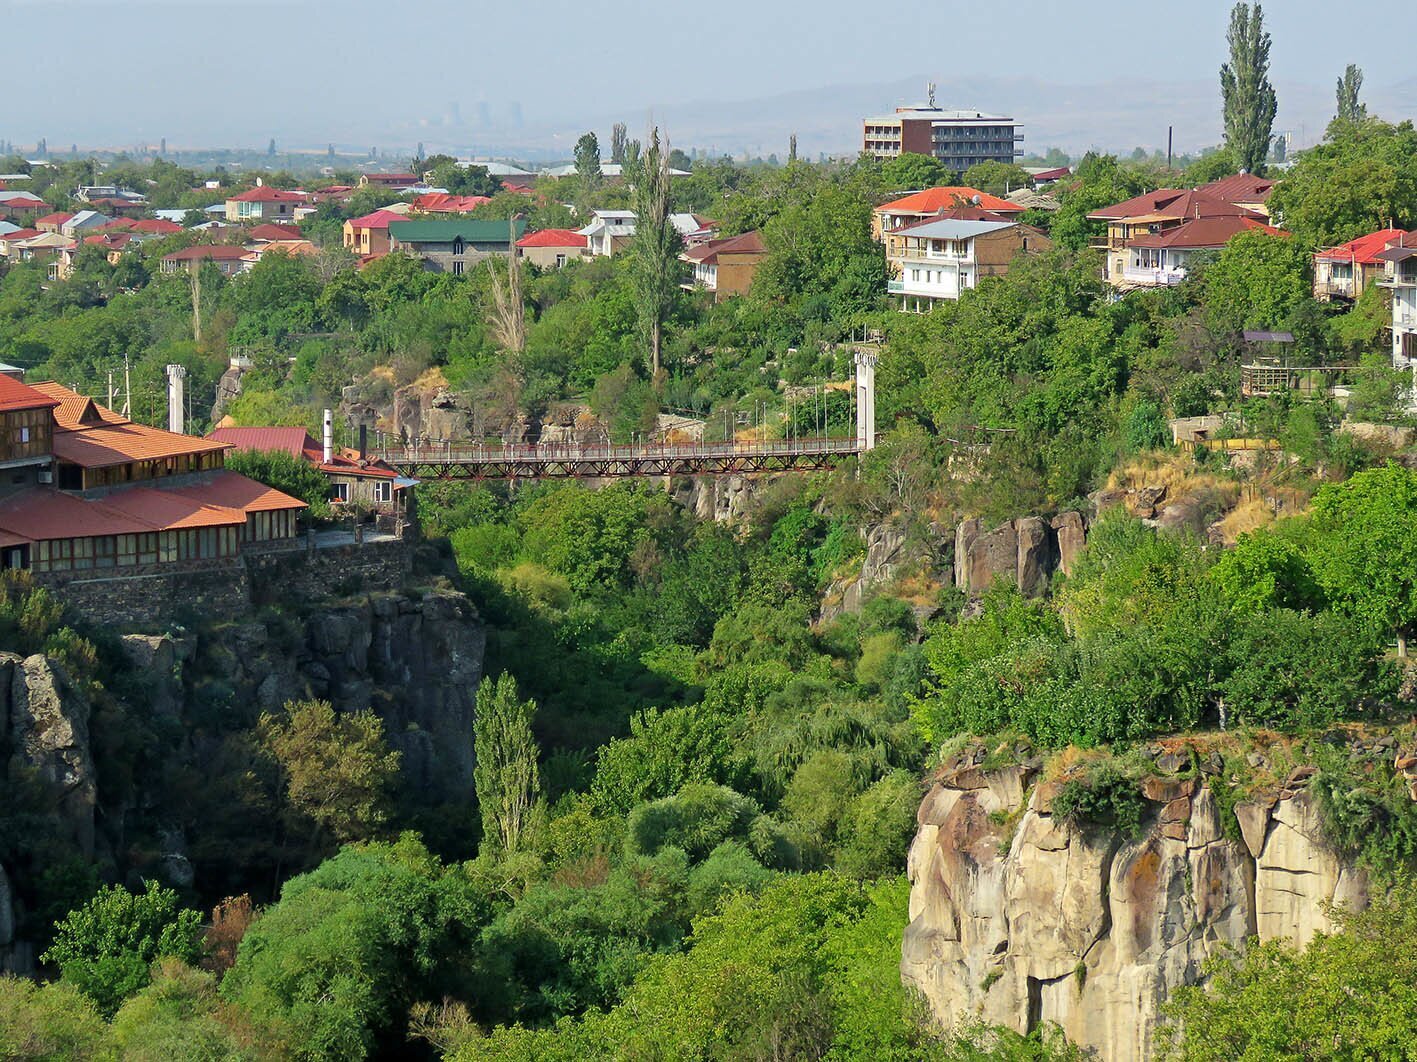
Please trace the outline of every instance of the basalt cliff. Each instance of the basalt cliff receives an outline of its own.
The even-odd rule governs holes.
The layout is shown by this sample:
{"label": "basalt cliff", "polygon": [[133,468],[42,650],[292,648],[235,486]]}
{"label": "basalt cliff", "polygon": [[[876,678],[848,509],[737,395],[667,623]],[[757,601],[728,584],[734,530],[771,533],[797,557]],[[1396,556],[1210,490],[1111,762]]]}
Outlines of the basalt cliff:
{"label": "basalt cliff", "polygon": [[1293,768],[1270,790],[1226,801],[1220,761],[1160,750],[1160,769],[1140,779],[1141,829],[1130,834],[1061,816],[1054,805],[1066,780],[1045,780],[1041,761],[1026,755],[996,767],[981,745],[954,756],[938,771],[918,813],[919,828],[909,853],[910,922],[903,941],[902,973],[943,1025],[974,1018],[1024,1031],[1053,1022],[1074,1042],[1110,1062],[1136,1062],[1153,1057],[1162,1004],[1178,986],[1199,982],[1207,959],[1255,938],[1303,943],[1331,927],[1326,904],[1365,904],[1369,877],[1329,846],[1308,766]]}

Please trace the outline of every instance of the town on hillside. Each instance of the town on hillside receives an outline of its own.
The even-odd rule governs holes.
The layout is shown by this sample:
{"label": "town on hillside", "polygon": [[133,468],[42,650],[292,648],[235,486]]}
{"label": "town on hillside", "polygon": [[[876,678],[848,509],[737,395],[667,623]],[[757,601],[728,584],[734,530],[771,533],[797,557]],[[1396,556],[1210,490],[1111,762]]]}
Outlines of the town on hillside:
{"label": "town on hillside", "polygon": [[[1100,0],[993,11],[938,4],[870,20],[791,0],[684,73],[704,12],[607,0],[534,22],[522,8],[435,4],[362,18],[317,3],[233,6],[259,57],[179,4],[9,4],[0,23],[15,38],[0,76],[0,1061],[338,1062],[1195,1062],[1411,1059],[1417,1037],[1417,85],[1399,43],[1417,33],[1417,5],[1328,17],[1252,2],[1111,11]],[[948,41],[948,81],[910,72],[914,38]],[[151,55],[160,77],[113,75]],[[1105,27],[1107,63],[1079,62]],[[472,42],[447,60],[428,41]]]}

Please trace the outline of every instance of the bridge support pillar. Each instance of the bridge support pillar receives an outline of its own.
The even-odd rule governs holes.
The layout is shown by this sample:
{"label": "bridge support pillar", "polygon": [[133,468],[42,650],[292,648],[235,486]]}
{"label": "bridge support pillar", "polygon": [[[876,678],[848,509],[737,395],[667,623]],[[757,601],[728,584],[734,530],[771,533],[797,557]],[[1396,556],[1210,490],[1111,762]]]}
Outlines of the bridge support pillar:
{"label": "bridge support pillar", "polygon": [[878,355],[873,352],[859,350],[855,352],[856,382],[857,444],[861,450],[872,450],[875,445],[875,368]]}

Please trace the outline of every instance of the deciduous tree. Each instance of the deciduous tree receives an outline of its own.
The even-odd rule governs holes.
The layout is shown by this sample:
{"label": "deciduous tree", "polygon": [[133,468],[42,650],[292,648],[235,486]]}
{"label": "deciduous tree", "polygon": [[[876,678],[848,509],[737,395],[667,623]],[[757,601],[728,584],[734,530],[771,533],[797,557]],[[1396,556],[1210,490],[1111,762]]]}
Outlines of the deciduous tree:
{"label": "deciduous tree", "polygon": [[483,851],[507,854],[516,853],[525,842],[533,809],[540,791],[538,763],[539,750],[531,731],[531,723],[536,711],[536,701],[520,699],[515,678],[505,672],[497,678],[485,677],[479,687],[476,700],[474,783],[483,822]]}
{"label": "deciduous tree", "polygon": [[1269,152],[1277,106],[1276,94],[1268,76],[1271,36],[1264,30],[1262,5],[1240,2],[1233,7],[1227,38],[1231,57],[1220,71],[1226,143],[1243,171],[1262,174]]}

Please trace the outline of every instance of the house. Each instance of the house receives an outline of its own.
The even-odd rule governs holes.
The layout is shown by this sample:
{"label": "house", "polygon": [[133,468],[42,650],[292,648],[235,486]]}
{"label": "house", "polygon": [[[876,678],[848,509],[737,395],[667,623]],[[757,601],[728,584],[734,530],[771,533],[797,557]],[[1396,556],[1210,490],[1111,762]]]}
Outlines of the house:
{"label": "house", "polygon": [[138,220],[132,223],[128,230],[136,235],[147,237],[172,235],[184,231],[182,224],[158,217]]}
{"label": "house", "polygon": [[192,246],[164,256],[161,262],[161,271],[165,274],[172,274],[184,269],[195,273],[204,262],[210,262],[222,275],[231,276],[243,270],[243,257],[248,253],[243,246],[204,244]]}
{"label": "house", "polygon": [[669,214],[668,220],[680,236],[685,247],[696,247],[717,237],[719,229],[719,222],[701,215],[677,212]]}
{"label": "house", "polygon": [[1072,175],[1071,169],[1066,166],[1061,167],[1024,167],[1030,178],[1031,183],[1034,189],[1039,189],[1056,183]]}
{"label": "house", "polygon": [[0,191],[0,220],[28,221],[50,212],[50,207],[42,198],[28,191],[8,191]]}
{"label": "house", "polygon": [[11,230],[0,235],[0,256],[17,261],[20,257],[20,244],[42,234],[35,228],[12,228]]}
{"label": "house", "polygon": [[1109,278],[1114,286],[1125,289],[1164,287],[1180,283],[1186,276],[1189,260],[1200,252],[1221,250],[1236,234],[1247,231],[1261,231],[1277,236],[1286,235],[1252,216],[1226,215],[1227,216],[1193,218],[1173,227],[1166,228],[1130,239],[1126,246],[1127,260],[1120,273]]}
{"label": "house", "polygon": [[81,186],[76,190],[74,198],[81,202],[93,204],[102,201],[113,201],[133,203],[141,206],[146,203],[146,197],[140,193],[114,185],[97,185],[93,186]]}
{"label": "house", "polygon": [[589,254],[593,256],[609,257],[621,250],[635,234],[636,214],[629,210],[592,210],[589,224],[576,231],[587,238]]}
{"label": "house", "polygon": [[89,233],[107,224],[113,220],[108,216],[93,210],[82,210],[72,216],[60,226],[60,230],[65,236],[76,238]]}
{"label": "house", "polygon": [[683,286],[692,290],[703,290],[713,293],[715,302],[721,302],[730,297],[748,293],[759,264],[766,256],[767,250],[759,232],[751,231],[737,236],[710,240],[684,251],[679,257],[693,267],[693,279]]}
{"label": "house", "polygon": [[104,232],[82,238],[82,247],[98,247],[104,252],[106,260],[112,265],[116,265],[124,252],[139,242],[132,233],[124,232]]}
{"label": "house", "polygon": [[42,216],[34,221],[33,227],[40,232],[60,232],[64,224],[74,217],[74,214],[66,212],[55,212]]}
{"label": "house", "polygon": [[891,235],[895,230],[924,221],[943,212],[962,207],[974,207],[1003,216],[1021,215],[1026,208],[1010,201],[966,186],[944,186],[922,190],[877,207],[872,214],[872,238],[885,243],[888,258],[899,249]]}
{"label": "house", "polygon": [[888,282],[888,292],[901,296],[901,310],[926,311],[935,301],[959,299],[964,292],[977,286],[983,278],[1005,274],[1018,254],[1046,250],[1052,243],[1040,230],[1013,219],[974,208],[963,208],[892,232],[896,252],[887,254],[892,277]]}
{"label": "house", "polygon": [[50,232],[37,234],[14,245],[18,248],[18,257],[22,262],[44,261],[49,263],[48,276],[50,280],[57,280],[67,276],[68,268],[72,263],[72,255],[65,252],[73,252],[77,245],[77,240],[59,233]]}
{"label": "house", "polygon": [[1393,242],[1404,236],[1404,230],[1390,228],[1369,234],[1314,255],[1314,274],[1313,289],[1314,297],[1321,301],[1356,301],[1365,290],[1384,278],[1387,264],[1379,255]]}
{"label": "house", "polygon": [[283,452],[304,461],[325,475],[330,484],[330,501],[336,505],[360,505],[386,514],[407,514],[411,504],[411,488],[416,482],[404,477],[380,458],[367,456],[367,449],[335,448],[329,438],[322,447],[303,427],[219,427],[208,434],[208,439],[228,444],[237,451]]}
{"label": "house", "polygon": [[205,565],[236,557],[243,548],[295,542],[296,518],[305,503],[222,468],[227,445],[138,424],[56,383],[28,385],[6,374],[0,376],[0,460],[11,473],[0,487],[0,567],[29,569],[48,582],[108,569],[105,578],[160,566],[195,562]]}
{"label": "house", "polygon": [[416,196],[411,204],[410,214],[466,214],[491,201],[490,197],[477,195],[456,195],[445,193],[432,192]]}
{"label": "house", "polygon": [[273,241],[304,240],[303,234],[297,226],[272,223],[265,223],[254,227],[246,234],[248,244],[255,244],[268,243]]}
{"label": "house", "polygon": [[500,220],[404,220],[389,223],[390,251],[404,251],[421,259],[426,270],[462,275],[468,267],[494,255],[510,256],[515,241],[525,233],[526,221],[518,220],[510,224]]}
{"label": "house", "polygon": [[[1245,226],[1237,224],[1242,220],[1264,228],[1268,216],[1197,190],[1161,189],[1091,212],[1088,220],[1106,222],[1106,237],[1097,241],[1092,246],[1105,252],[1104,278],[1116,288],[1137,287],[1139,277],[1152,277],[1144,286],[1155,286],[1156,268],[1138,263],[1155,262],[1160,258],[1154,252],[1161,249],[1154,241],[1147,244],[1148,254],[1140,258],[1132,252],[1134,243],[1199,220],[1228,219],[1227,235],[1215,246],[1223,246],[1230,236]],[[1205,238],[1219,238],[1223,229],[1211,227],[1203,230],[1192,230],[1189,240],[1205,232]],[[1169,283],[1179,282],[1179,273]]]}
{"label": "house", "polygon": [[418,175],[410,173],[371,173],[362,175],[358,182],[358,187],[376,187],[398,192],[419,184],[420,180]]}
{"label": "house", "polygon": [[224,204],[224,215],[228,222],[240,222],[293,220],[296,207],[307,203],[307,196],[304,192],[281,190],[262,185],[228,198]]}
{"label": "house", "polygon": [[531,264],[544,268],[560,268],[589,254],[587,237],[576,231],[563,229],[549,229],[528,234],[517,241],[518,256]]}
{"label": "house", "polygon": [[259,242],[246,245],[240,261],[242,270],[247,271],[253,268],[269,253],[282,254],[293,257],[314,257],[320,254],[319,248],[311,241],[304,239],[284,239]]}
{"label": "house", "polygon": [[390,249],[389,224],[393,222],[407,220],[406,215],[387,209],[382,209],[347,221],[343,225],[343,246],[354,254],[362,256],[380,256],[388,253]]}
{"label": "house", "polygon": [[486,170],[489,176],[498,180],[504,190],[521,192],[528,189],[536,182],[537,174],[514,165],[506,163],[471,159],[460,159],[458,164],[466,166],[478,166]]}
{"label": "house", "polygon": [[[1384,263],[1384,276],[1377,284],[1391,292],[1392,363],[1394,368],[1412,371],[1417,385],[1417,231],[1399,233],[1378,256]],[[1413,386],[1409,403],[1410,408],[1417,408],[1417,386]]]}
{"label": "house", "polygon": [[1196,191],[1263,215],[1269,217],[1268,201],[1277,181],[1242,173],[1220,179],[1197,187]]}

